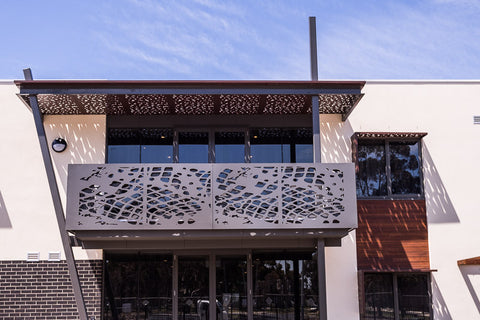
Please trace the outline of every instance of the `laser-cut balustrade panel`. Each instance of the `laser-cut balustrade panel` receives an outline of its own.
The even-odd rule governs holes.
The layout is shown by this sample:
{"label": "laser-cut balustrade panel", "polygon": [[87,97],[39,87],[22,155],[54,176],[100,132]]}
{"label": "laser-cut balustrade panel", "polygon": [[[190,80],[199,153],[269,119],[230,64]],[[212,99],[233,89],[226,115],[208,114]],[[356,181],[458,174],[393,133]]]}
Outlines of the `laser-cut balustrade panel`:
{"label": "laser-cut balustrade panel", "polygon": [[67,226],[68,230],[151,229],[181,230],[186,229],[266,229],[299,228],[309,229],[324,228],[356,228],[356,203],[353,164],[157,164],[100,164],[96,165],[70,165],[68,181]]}
{"label": "laser-cut balustrade panel", "polygon": [[216,164],[213,170],[214,176],[219,184],[214,187],[214,228],[236,229],[243,228],[350,228],[356,226],[356,202],[354,186],[354,173],[352,164],[288,164],[282,165],[274,164],[270,165],[264,164],[260,165]]}
{"label": "laser-cut balustrade panel", "polygon": [[211,165],[204,164],[192,166],[163,164],[159,165],[121,164],[109,164],[107,165],[69,165],[69,172],[67,211],[67,225],[72,230],[121,229],[200,229],[211,228]]}

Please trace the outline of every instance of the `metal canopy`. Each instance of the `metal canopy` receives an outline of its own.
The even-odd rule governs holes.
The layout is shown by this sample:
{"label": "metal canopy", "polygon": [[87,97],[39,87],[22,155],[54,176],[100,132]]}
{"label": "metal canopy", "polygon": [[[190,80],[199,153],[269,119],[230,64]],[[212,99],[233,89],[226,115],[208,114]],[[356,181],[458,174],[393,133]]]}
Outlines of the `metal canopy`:
{"label": "metal canopy", "polygon": [[242,114],[246,115],[263,114],[267,115],[278,114],[312,114],[312,96],[318,96],[320,113],[327,114],[342,114],[345,119],[362,97],[361,90],[366,82],[360,81],[169,81],[89,81],[28,80],[15,82],[20,90],[20,96],[28,103],[27,95],[36,94],[42,114],[73,114],[160,115],[174,114],[179,115],[229,115]]}

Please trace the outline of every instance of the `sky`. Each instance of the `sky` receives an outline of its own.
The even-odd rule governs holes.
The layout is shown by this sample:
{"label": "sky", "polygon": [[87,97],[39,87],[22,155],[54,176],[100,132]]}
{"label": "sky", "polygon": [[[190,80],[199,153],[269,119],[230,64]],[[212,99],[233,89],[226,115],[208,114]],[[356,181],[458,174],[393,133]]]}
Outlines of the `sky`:
{"label": "sky", "polygon": [[318,71],[320,80],[427,79],[480,79],[480,0],[399,0],[395,1],[321,0],[298,1],[266,0],[155,0],[54,0],[1,0],[0,5],[0,79],[23,79],[23,68],[31,68],[34,79],[78,79],[237,80],[310,80],[310,61],[308,16],[315,16],[317,25]]}

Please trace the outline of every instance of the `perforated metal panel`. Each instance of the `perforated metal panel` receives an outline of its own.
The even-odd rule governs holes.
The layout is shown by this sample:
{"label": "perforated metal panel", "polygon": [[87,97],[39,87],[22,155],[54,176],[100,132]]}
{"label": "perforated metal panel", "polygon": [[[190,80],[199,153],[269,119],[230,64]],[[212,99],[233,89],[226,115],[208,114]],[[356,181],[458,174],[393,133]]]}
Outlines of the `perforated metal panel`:
{"label": "perforated metal panel", "polygon": [[69,165],[67,216],[67,226],[69,230],[93,230],[154,229],[171,230],[194,229],[202,230],[215,229],[323,228],[356,228],[356,202],[353,164],[162,164],[154,165],[132,164],[107,164],[103,165]]}

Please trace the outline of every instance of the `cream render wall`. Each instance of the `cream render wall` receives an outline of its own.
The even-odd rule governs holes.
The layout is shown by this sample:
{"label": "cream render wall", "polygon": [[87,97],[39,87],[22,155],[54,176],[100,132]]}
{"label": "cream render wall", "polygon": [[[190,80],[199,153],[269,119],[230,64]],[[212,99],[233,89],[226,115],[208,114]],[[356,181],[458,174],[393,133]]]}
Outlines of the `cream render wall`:
{"label": "cream render wall", "polygon": [[45,261],[48,257],[48,252],[62,252],[62,257],[64,257],[62,245],[53,207],[32,114],[16,95],[18,88],[10,81],[0,82],[0,134],[1,138],[0,151],[2,164],[0,168],[0,194],[1,198],[0,219],[0,260],[25,260],[28,252],[40,252],[40,258]]}
{"label": "cream render wall", "polygon": [[[342,238],[342,247],[326,247],[326,253],[327,308],[328,319],[359,319],[358,293],[357,272],[356,245],[355,231],[351,231],[348,236]],[[322,149],[321,160],[324,163],[351,163],[350,137],[353,132],[348,122],[341,122],[341,115],[320,115],[321,151]]]}
{"label": "cream render wall", "polygon": [[[40,260],[47,260],[49,252],[61,252],[61,258],[65,258],[48,184],[32,113],[15,94],[19,91],[12,81],[0,81],[0,132],[2,139],[0,146],[0,153],[2,160],[0,171],[0,260],[25,260],[28,252],[40,252]],[[46,116],[44,120],[48,143],[58,136],[64,137],[69,144],[67,150],[60,154],[52,154],[59,181],[60,193],[65,206],[66,174],[67,163],[87,163],[104,162],[105,116]],[[101,251],[74,249],[76,259],[102,259]]]}
{"label": "cream render wall", "polygon": [[[63,153],[58,153],[51,151],[51,155],[53,162],[63,207],[65,213],[68,170],[68,164],[86,164],[105,163],[105,149],[106,115],[46,115],[44,118],[44,126],[48,142],[50,143],[56,138],[61,137],[67,141],[67,148]],[[102,250],[84,250],[78,247],[74,247],[74,251],[75,259],[102,259]]]}
{"label": "cream render wall", "polygon": [[[322,162],[351,162],[351,146],[350,137],[355,132],[428,132],[422,147],[431,268],[439,271],[432,273],[434,319],[480,319],[480,266],[457,266],[457,260],[480,256],[480,214],[479,210],[480,152],[480,125],[473,125],[473,115],[480,115],[480,81],[456,82],[436,81],[427,82],[417,81],[368,81],[363,90],[365,95],[347,121],[342,123],[337,115],[321,115],[322,145]],[[341,307],[341,302],[335,299],[337,308]]]}

